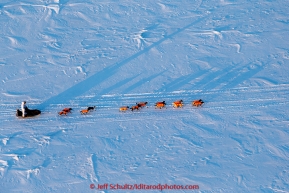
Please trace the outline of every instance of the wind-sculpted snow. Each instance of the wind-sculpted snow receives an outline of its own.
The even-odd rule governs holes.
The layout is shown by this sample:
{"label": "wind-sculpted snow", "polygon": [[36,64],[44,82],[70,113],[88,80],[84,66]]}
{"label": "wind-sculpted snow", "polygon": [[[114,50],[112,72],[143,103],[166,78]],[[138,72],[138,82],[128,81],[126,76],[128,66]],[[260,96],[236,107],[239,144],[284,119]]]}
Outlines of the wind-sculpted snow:
{"label": "wind-sculpted snow", "polygon": [[[0,3],[0,120],[0,192],[160,192],[160,189],[112,190],[116,187],[178,187],[190,185],[191,189],[163,189],[162,192],[287,192],[289,188],[288,158],[289,154],[288,131],[289,81],[288,72],[289,46],[286,40],[289,34],[289,5],[287,1],[194,0],[190,1],[118,1],[64,0],[28,0],[24,1],[4,1]],[[18,118],[14,115],[24,99],[30,109],[41,109],[41,115],[31,118]],[[147,106],[139,110],[120,112],[119,107],[147,101]],[[205,103],[200,107],[193,107],[191,101],[201,98]],[[79,112],[89,106],[96,106],[96,110],[83,115]],[[74,109],[66,116],[59,116],[58,112],[67,107]],[[182,99],[184,103],[183,108],[173,108],[172,102]],[[159,101],[166,101],[166,108],[156,109],[154,104]]]}

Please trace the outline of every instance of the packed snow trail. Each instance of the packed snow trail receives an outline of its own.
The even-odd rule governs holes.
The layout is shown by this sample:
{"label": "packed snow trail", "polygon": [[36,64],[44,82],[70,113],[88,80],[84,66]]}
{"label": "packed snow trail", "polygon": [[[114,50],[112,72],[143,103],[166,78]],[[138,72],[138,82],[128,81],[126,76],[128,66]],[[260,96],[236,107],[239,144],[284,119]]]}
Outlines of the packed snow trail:
{"label": "packed snow trail", "polygon": [[[125,119],[136,119],[136,116],[148,116],[155,111],[159,113],[166,113],[163,111],[168,111],[176,116],[182,116],[182,110],[185,114],[188,111],[193,112],[204,111],[208,111],[213,114],[236,113],[246,112],[246,110],[253,108],[253,111],[258,111],[262,108],[271,108],[272,110],[277,109],[281,106],[288,106],[289,85],[281,85],[275,86],[261,88],[255,87],[247,87],[225,90],[221,90],[215,89],[211,91],[204,92],[200,90],[192,90],[168,92],[150,93],[127,94],[121,95],[105,95],[99,96],[95,95],[85,96],[80,96],[65,103],[51,104],[43,111],[41,115],[32,120],[37,122],[49,119],[59,119],[63,118],[70,119],[75,119],[75,122],[82,121],[86,121],[90,119],[100,119],[108,117],[115,117],[116,121],[125,117]],[[4,118],[6,123],[12,122],[16,119],[15,115],[17,104],[2,104],[0,107],[1,112],[0,115]],[[145,108],[132,112],[129,110],[125,115],[119,111],[119,106],[131,106],[141,101],[145,101],[149,103]],[[69,107],[73,109],[72,113],[64,117],[59,116],[57,113],[66,107]],[[89,106],[96,106],[96,110],[86,115],[81,115],[79,111]],[[206,102],[200,109],[192,106],[191,102],[200,98]],[[184,100],[184,107],[177,109],[173,108],[172,103],[173,102],[180,99]],[[158,101],[166,101],[167,104],[165,109],[155,109],[154,104]],[[28,102],[32,108],[38,108],[38,104]]]}

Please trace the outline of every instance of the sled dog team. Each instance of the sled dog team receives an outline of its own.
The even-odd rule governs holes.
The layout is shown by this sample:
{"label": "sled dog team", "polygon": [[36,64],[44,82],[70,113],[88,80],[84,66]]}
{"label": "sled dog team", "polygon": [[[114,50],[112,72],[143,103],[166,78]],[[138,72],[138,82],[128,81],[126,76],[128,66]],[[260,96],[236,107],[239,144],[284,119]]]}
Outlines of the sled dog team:
{"label": "sled dog team", "polygon": [[[27,116],[33,116],[37,115],[41,113],[41,111],[37,110],[29,110],[26,105],[26,101],[23,101],[21,105],[21,110],[20,112],[18,108],[17,111],[16,116],[22,116],[23,118]],[[129,110],[130,109],[131,111],[138,110],[147,106],[148,102],[138,102],[140,103],[136,103],[136,105],[130,107],[128,106],[123,106],[119,108],[120,113],[121,112],[125,112]],[[184,100],[176,100],[178,101],[174,101],[172,104],[174,108],[182,108],[184,104],[183,101]],[[84,115],[90,113],[88,112],[93,111],[97,108],[94,106],[90,107],[89,107],[80,111],[80,113]],[[156,109],[161,109],[166,107],[166,102],[164,101],[160,101],[162,102],[156,102],[154,106],[155,106]],[[72,108],[65,108],[61,111],[57,113],[61,116],[64,115],[66,115],[72,112]],[[192,101],[192,106],[194,106],[199,107],[203,105],[204,101],[200,99],[198,100],[196,100]]]}
{"label": "sled dog team", "polygon": [[[135,110],[139,110],[147,106],[148,102],[138,102],[140,103],[135,103],[137,104],[130,107],[128,106],[121,106],[119,109],[120,112],[125,112],[129,110],[133,111]],[[176,100],[178,101],[174,101],[172,104],[174,108],[182,108],[184,104],[183,101],[184,100]],[[155,106],[156,109],[161,109],[166,107],[166,102],[164,101],[160,101],[162,102],[156,102],[154,106]],[[194,106],[199,107],[203,105],[204,101],[200,99],[198,100],[196,100],[192,101],[192,106]],[[91,111],[95,110],[96,108],[94,105],[93,107],[89,107],[86,109],[81,110],[80,113],[84,115],[84,114],[88,114]],[[72,108],[65,108],[57,114],[61,115],[66,115],[72,111]]]}

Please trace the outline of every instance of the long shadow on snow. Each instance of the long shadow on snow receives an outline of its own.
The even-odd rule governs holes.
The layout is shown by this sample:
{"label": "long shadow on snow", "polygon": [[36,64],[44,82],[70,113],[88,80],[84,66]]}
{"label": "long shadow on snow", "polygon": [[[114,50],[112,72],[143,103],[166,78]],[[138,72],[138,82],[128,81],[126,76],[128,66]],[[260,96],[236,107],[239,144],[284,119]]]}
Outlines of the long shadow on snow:
{"label": "long shadow on snow", "polygon": [[126,89],[125,89],[123,94],[127,93],[133,90],[134,89],[135,89],[148,82],[149,81],[151,81],[155,78],[163,74],[165,71],[162,71],[162,72],[155,74],[152,75],[147,78],[143,79],[142,79],[129,87]]}
{"label": "long shadow on snow", "polygon": [[159,89],[159,92],[170,92],[178,90],[180,90],[180,88],[186,84],[187,84],[193,80],[194,80],[206,73],[207,72],[203,70],[201,71],[200,71],[195,74],[191,74],[184,76],[181,77],[173,81],[168,83],[164,86],[166,88],[162,89]]}
{"label": "long shadow on snow", "polygon": [[97,94],[101,95],[106,94],[112,90],[115,90],[113,89],[118,88],[127,83],[131,81],[139,76],[139,74],[136,75],[132,77],[128,78],[127,78],[117,83],[116,84],[104,89],[99,93]]}
{"label": "long shadow on snow", "polygon": [[155,47],[159,45],[166,40],[180,33],[203,20],[206,17],[202,17],[192,23],[191,23],[184,27],[179,29],[175,32],[163,38],[144,49],[129,57],[120,62],[116,63],[93,75],[75,85],[61,93],[45,101],[39,105],[41,109],[45,109],[48,105],[53,104],[59,104],[66,103],[70,100],[88,91],[94,87],[105,81],[107,79],[113,75],[118,72],[118,69],[126,64],[131,61]]}

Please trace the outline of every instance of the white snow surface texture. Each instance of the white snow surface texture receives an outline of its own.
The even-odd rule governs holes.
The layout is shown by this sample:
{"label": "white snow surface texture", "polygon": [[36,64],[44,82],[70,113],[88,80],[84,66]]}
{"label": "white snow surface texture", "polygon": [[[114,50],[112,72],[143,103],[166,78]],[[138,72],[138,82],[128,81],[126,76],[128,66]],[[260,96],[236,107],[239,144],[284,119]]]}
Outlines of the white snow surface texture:
{"label": "white snow surface texture", "polygon": [[[162,192],[198,192],[206,193],[259,192],[289,192],[289,40],[289,0],[182,0],[178,1],[152,0],[1,0],[0,5],[0,193],[21,192],[29,193],[52,192],[161,192],[157,189],[112,190],[112,185],[174,185],[178,186],[197,185],[195,189],[164,189]],[[15,116],[16,110],[25,99],[29,108],[42,110],[42,114],[36,117],[23,119]],[[119,106],[131,106],[140,101],[148,101],[148,106],[137,111],[119,112]],[[197,98],[206,101],[202,107],[192,107],[191,102]],[[96,106],[96,110],[82,116],[79,111],[90,106]],[[66,116],[59,116],[58,112],[68,106],[74,110]],[[184,101],[184,108],[173,108],[172,102],[179,99]],[[166,108],[156,110],[154,104],[158,101],[166,101]],[[97,188],[107,183],[109,188]]]}

